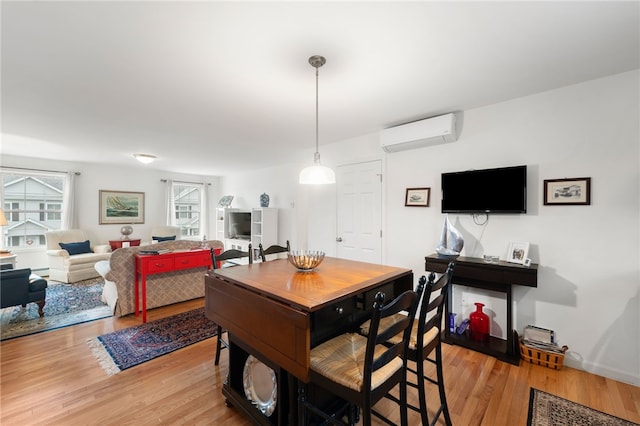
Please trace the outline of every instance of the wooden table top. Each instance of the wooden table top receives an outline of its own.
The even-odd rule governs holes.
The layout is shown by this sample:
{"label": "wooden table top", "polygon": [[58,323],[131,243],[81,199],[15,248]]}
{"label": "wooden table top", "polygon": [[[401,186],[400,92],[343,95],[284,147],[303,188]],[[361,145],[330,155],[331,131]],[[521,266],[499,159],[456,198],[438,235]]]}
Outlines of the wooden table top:
{"label": "wooden table top", "polygon": [[404,275],[413,273],[410,269],[401,268],[329,257],[325,257],[322,263],[312,272],[299,272],[285,259],[281,259],[265,262],[219,269],[209,272],[223,280],[228,281],[276,300],[283,302],[307,312],[313,312],[342,299],[375,287]]}

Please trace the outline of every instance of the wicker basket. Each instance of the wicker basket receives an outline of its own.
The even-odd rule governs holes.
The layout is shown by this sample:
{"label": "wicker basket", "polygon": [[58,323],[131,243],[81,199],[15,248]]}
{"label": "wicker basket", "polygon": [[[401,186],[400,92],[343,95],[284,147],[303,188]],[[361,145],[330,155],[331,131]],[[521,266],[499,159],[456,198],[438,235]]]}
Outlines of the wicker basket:
{"label": "wicker basket", "polygon": [[563,364],[565,353],[568,349],[566,345],[562,347],[562,353],[549,352],[528,347],[520,340],[520,351],[522,359],[527,362],[534,364],[541,365],[548,368],[560,370]]}

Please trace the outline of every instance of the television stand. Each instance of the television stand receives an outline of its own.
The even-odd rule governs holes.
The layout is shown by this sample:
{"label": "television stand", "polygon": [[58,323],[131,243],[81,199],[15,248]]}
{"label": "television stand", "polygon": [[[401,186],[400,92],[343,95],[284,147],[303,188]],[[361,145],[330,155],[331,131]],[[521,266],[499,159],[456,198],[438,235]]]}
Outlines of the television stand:
{"label": "television stand", "polygon": [[472,340],[465,335],[450,334],[448,327],[445,328],[444,342],[461,346],[493,356],[501,360],[519,366],[520,355],[519,350],[518,333],[513,329],[512,306],[512,285],[519,285],[531,287],[537,287],[537,264],[531,264],[529,267],[503,261],[496,263],[486,263],[483,259],[470,257],[460,257],[453,259],[443,258],[434,254],[425,257],[425,270],[441,273],[445,272],[449,262],[453,261],[455,265],[451,285],[448,286],[447,303],[445,307],[445,319],[452,310],[452,302],[453,284],[506,293],[507,336],[506,340],[490,336],[489,342],[480,342]]}

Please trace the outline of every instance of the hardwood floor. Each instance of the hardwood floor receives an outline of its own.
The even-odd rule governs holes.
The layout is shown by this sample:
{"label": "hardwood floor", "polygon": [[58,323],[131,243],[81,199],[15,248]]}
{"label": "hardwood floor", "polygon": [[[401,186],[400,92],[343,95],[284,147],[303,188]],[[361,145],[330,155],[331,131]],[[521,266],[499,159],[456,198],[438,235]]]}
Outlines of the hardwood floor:
{"label": "hardwood floor", "polygon": [[[11,340],[0,343],[0,423],[5,426],[44,425],[183,425],[247,425],[251,424],[237,409],[226,407],[221,392],[228,364],[227,351],[223,352],[220,367],[214,367],[215,337],[108,377],[101,368],[86,343],[87,339],[119,329],[139,324],[140,320],[132,315],[122,318],[110,318]],[[529,388],[534,387],[640,424],[640,388],[566,367],[559,371],[524,363],[517,367],[476,352],[455,346],[444,345],[443,349],[447,358],[445,373],[448,400],[454,426],[485,425],[526,425]],[[204,305],[203,298],[148,311],[150,321]],[[376,408],[397,421],[396,406],[382,401]],[[420,424],[418,414],[410,411],[410,425]],[[438,392],[430,389],[430,398],[436,398]]]}

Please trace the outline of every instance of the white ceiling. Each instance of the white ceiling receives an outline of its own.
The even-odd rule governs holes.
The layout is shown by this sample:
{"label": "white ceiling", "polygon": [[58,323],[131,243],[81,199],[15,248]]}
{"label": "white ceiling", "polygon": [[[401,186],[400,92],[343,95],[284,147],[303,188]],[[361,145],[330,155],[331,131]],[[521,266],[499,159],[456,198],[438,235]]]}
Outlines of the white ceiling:
{"label": "white ceiling", "polygon": [[149,167],[191,174],[222,175],[301,159],[299,149],[310,159],[315,142],[315,71],[306,60],[315,53],[327,57],[327,64],[320,69],[320,144],[328,144],[377,131],[390,126],[451,111],[465,110],[638,68],[640,63],[640,2],[321,2],[167,2],[139,1],[10,2],[2,0],[2,154],[127,165],[135,164],[132,154],[140,151],[160,157]]}

